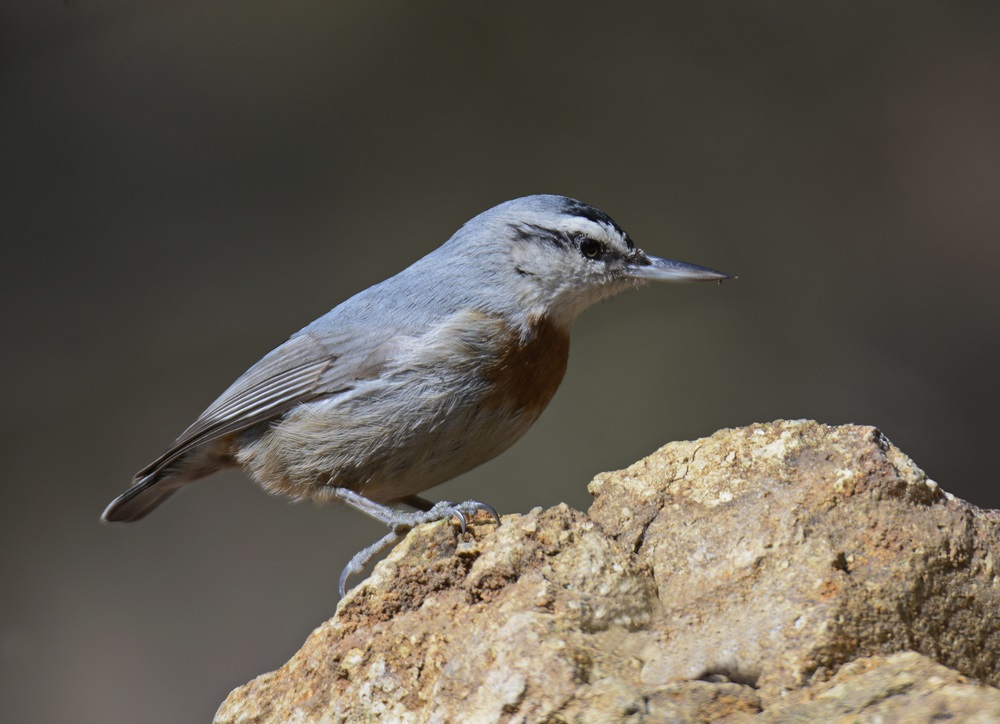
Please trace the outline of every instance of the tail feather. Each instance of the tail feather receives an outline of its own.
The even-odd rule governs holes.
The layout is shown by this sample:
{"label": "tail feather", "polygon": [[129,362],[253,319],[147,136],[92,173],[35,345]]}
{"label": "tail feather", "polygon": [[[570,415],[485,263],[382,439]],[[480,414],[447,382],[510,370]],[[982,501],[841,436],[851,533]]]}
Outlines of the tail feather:
{"label": "tail feather", "polygon": [[101,516],[103,522],[130,522],[138,520],[144,517],[180,488],[179,485],[166,483],[158,473],[152,473],[138,480],[129,489],[112,501]]}
{"label": "tail feather", "polygon": [[230,438],[224,437],[179,453],[172,449],[137,473],[131,486],[122,494],[112,501],[102,515],[102,522],[132,522],[144,517],[181,488],[218,470],[237,465],[231,454],[232,443]]}

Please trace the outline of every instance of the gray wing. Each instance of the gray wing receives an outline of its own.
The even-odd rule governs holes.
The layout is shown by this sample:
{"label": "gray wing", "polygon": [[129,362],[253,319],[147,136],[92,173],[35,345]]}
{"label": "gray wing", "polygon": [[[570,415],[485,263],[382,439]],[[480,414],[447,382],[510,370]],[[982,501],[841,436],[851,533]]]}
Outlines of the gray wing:
{"label": "gray wing", "polygon": [[[350,350],[333,350],[334,345],[321,343],[312,334],[303,333],[293,337],[267,355],[239,378],[184,431],[167,451],[136,475],[136,479],[146,477],[195,448],[215,439],[277,417],[301,403],[348,388],[356,365]],[[340,390],[337,386],[338,382],[344,384]]]}
{"label": "gray wing", "polygon": [[[110,504],[101,518],[109,522],[128,522],[142,518],[184,485],[225,465],[224,461],[210,449],[212,441],[277,418],[301,403],[351,390],[357,383],[377,377],[381,369],[395,357],[400,346],[454,311],[454,304],[430,304],[425,301],[427,289],[436,290],[436,286],[405,284],[404,273],[360,293],[300,331],[253,366],[224,392],[162,455],[134,476],[132,486]],[[403,285],[392,294],[383,294],[386,284]],[[196,460],[199,450],[207,454]]]}
{"label": "gray wing", "polygon": [[358,329],[341,329],[339,334],[326,329],[317,334],[304,330],[271,352],[244,374],[228,389],[159,457],[135,476],[132,486],[111,503],[101,516],[105,522],[128,522],[142,518],[184,485],[221,467],[218,458],[184,464],[183,459],[214,440],[281,416],[286,411],[304,402],[351,389],[357,380],[373,375],[386,358],[385,350],[393,345],[393,334],[384,327],[373,334],[357,334]]}

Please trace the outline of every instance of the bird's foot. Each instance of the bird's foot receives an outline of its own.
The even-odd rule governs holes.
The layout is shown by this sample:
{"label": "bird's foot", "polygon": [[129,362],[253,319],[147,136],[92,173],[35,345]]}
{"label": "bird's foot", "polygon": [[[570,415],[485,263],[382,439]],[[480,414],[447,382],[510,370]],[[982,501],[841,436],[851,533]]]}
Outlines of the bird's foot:
{"label": "bird's foot", "polygon": [[418,509],[415,513],[395,512],[402,518],[406,519],[404,525],[410,520],[417,520],[410,527],[428,522],[432,522],[454,516],[459,522],[463,534],[467,531],[468,516],[473,516],[479,511],[488,513],[496,524],[500,526],[500,517],[496,510],[488,504],[471,500],[458,503],[443,501],[433,504],[417,496],[410,496],[401,501]]}
{"label": "bird's foot", "polygon": [[[468,518],[481,511],[486,513],[499,525],[501,521],[498,513],[492,506],[478,501],[466,501],[459,503],[444,501],[432,504],[414,495],[404,501],[408,504],[422,509],[407,513],[384,505],[377,518],[390,527],[391,531],[378,541],[355,554],[341,573],[338,589],[342,599],[346,594],[346,583],[350,576],[364,572],[371,561],[380,554],[400,541],[408,530],[423,524],[456,517],[463,534],[467,531]],[[363,510],[371,515],[371,508],[367,506]]]}

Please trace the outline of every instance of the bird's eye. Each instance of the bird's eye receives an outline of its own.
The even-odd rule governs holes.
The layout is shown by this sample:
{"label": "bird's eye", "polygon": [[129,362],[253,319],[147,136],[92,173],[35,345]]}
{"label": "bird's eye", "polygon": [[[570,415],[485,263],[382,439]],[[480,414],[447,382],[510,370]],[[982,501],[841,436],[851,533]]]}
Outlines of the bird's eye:
{"label": "bird's eye", "polygon": [[596,240],[589,238],[583,238],[579,244],[580,252],[586,257],[590,259],[596,259],[601,255],[602,249],[602,245]]}

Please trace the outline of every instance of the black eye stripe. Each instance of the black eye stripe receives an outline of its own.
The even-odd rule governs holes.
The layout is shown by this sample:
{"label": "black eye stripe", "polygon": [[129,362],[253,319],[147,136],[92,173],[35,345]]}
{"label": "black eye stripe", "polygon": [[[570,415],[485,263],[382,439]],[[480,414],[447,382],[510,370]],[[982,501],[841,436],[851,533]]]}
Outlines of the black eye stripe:
{"label": "black eye stripe", "polygon": [[[587,235],[584,231],[571,232],[543,227],[535,224],[521,222],[507,224],[517,240],[526,243],[536,243],[543,242],[562,249],[576,249],[586,258],[592,260],[607,260],[623,256],[612,241],[611,245]],[[624,241],[629,250],[635,249],[629,239],[625,236]]]}
{"label": "black eye stripe", "polygon": [[543,240],[559,248],[567,248],[572,244],[573,240],[569,235],[564,232],[552,229],[548,229],[534,224],[523,223],[521,224],[509,224],[515,235],[520,241],[532,243]]}

